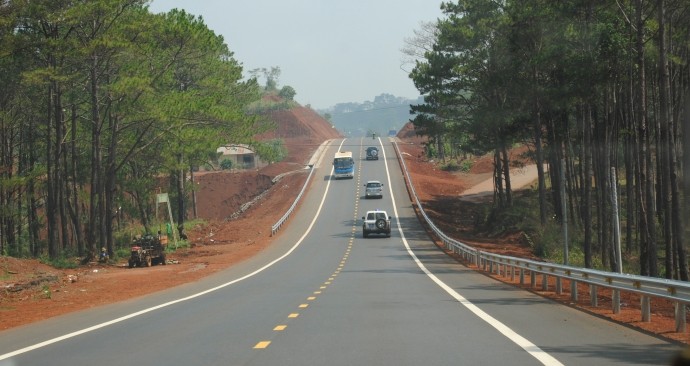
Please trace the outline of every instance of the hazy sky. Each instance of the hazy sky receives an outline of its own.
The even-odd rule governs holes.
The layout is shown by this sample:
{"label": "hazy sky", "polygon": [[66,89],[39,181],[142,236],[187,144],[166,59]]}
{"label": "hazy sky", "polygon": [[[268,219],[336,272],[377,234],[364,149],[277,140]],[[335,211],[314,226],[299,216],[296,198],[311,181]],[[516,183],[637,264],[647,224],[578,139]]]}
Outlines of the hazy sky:
{"label": "hazy sky", "polygon": [[243,64],[246,77],[247,71],[257,68],[281,67],[279,87],[290,85],[296,90],[295,100],[304,105],[310,104],[314,109],[323,109],[342,102],[357,102],[370,101],[383,92],[400,97],[415,98],[419,95],[406,71],[401,70],[402,55],[400,50],[404,45],[404,39],[412,37],[414,30],[420,28],[420,22],[434,21],[441,16],[439,0],[231,0],[154,0],[149,7],[154,14],[176,8],[183,9],[192,14],[202,16],[207,26],[218,34],[222,35],[236,59]]}

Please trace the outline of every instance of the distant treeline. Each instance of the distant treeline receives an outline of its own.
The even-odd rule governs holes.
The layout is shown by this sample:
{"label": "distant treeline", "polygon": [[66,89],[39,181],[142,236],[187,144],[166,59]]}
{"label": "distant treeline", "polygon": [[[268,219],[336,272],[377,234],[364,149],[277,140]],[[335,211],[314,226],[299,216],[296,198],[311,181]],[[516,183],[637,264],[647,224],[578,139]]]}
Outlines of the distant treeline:
{"label": "distant treeline", "polygon": [[384,136],[388,134],[390,130],[398,131],[411,119],[410,110],[410,105],[421,103],[422,99],[413,100],[384,93],[374,98],[374,100],[360,103],[354,102],[337,104],[333,107],[323,111],[318,112],[327,117],[337,129],[347,136],[355,137],[364,136],[370,136],[375,133],[379,136]]}

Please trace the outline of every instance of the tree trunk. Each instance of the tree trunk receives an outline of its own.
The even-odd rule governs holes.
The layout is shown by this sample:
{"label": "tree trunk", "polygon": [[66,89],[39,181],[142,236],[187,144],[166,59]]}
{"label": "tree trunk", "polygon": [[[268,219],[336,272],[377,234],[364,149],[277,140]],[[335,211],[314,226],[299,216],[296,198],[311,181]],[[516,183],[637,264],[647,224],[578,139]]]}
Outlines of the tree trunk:
{"label": "tree trunk", "polygon": [[[683,224],[688,225],[688,220],[690,220],[690,94],[687,94],[684,99],[682,125],[683,135],[682,133],[683,141],[682,145],[683,153],[682,165],[683,177],[682,181],[684,204],[681,206],[682,214],[677,216],[684,218]],[[680,248],[684,251],[684,249],[688,243],[686,243],[688,236],[681,236],[682,241]],[[681,275],[684,271],[687,277],[687,270],[683,271],[687,265],[681,267]],[[680,257],[685,259],[685,256]]]}
{"label": "tree trunk", "polygon": [[70,211],[74,235],[74,239],[76,242],[77,251],[79,257],[83,257],[85,254],[83,235],[83,228],[81,220],[81,211],[80,207],[78,177],[77,165],[78,161],[77,148],[77,110],[76,105],[72,105],[71,120],[71,137],[70,141],[71,151],[70,161],[71,171],[71,185],[68,189],[69,194],[72,198],[72,204],[68,206],[72,210]]}
{"label": "tree trunk", "polygon": [[506,144],[504,140],[502,140],[501,147],[501,152],[503,159],[503,174],[505,181],[505,185],[506,207],[512,207],[513,202],[512,193],[512,188],[510,174],[510,160],[507,149]]}
{"label": "tree trunk", "polygon": [[673,238],[672,217],[671,166],[670,148],[671,150],[671,117],[669,101],[670,97],[670,79],[668,71],[667,49],[666,42],[666,31],[665,0],[657,0],[657,10],[659,29],[658,33],[659,51],[659,113],[659,143],[661,176],[660,183],[660,194],[663,216],[662,220],[665,245],[665,265],[666,269],[665,278],[673,278],[675,265],[673,260],[675,252],[673,248],[674,236]]}
{"label": "tree trunk", "polygon": [[109,255],[114,254],[113,226],[113,222],[115,218],[116,211],[114,208],[114,196],[116,191],[117,167],[116,161],[117,157],[117,143],[119,136],[119,117],[110,115],[109,119],[110,129],[110,141],[106,166],[107,166],[105,179],[104,196],[104,201],[105,213],[104,220],[106,224],[104,225],[105,231],[105,246]]}
{"label": "tree trunk", "polygon": [[671,96],[671,82],[668,58],[666,9],[665,0],[658,0],[659,44],[660,90],[660,117],[662,121],[662,128],[660,132],[663,139],[662,148],[664,152],[663,173],[664,177],[665,203],[664,210],[666,217],[664,225],[667,245],[666,260],[666,278],[679,278],[684,281],[688,281],[687,260],[683,245],[683,225],[680,219],[681,215],[681,201],[677,170],[678,165],[676,153],[675,136],[675,123],[673,119]]}
{"label": "tree trunk", "polygon": [[64,250],[69,248],[70,244],[68,232],[68,222],[66,208],[66,189],[67,185],[66,168],[66,158],[64,141],[65,139],[65,128],[63,107],[62,100],[62,92],[60,86],[56,86],[55,121],[56,144],[55,145],[55,192],[57,199],[57,208],[58,220],[60,227],[61,248]]}
{"label": "tree trunk", "polygon": [[96,248],[95,244],[98,233],[99,223],[98,216],[100,200],[100,193],[102,192],[101,177],[101,138],[100,134],[101,124],[100,110],[98,96],[98,75],[97,71],[98,63],[98,57],[94,52],[91,56],[90,75],[90,99],[92,132],[91,150],[92,156],[91,165],[89,219],[87,230],[86,255],[83,261],[87,262],[93,258],[96,252]]}
{"label": "tree trunk", "polygon": [[638,139],[637,157],[639,169],[638,187],[639,209],[640,215],[639,219],[640,243],[640,275],[657,276],[656,255],[656,246],[654,234],[654,183],[652,175],[651,158],[649,152],[650,145],[647,118],[647,105],[645,60],[645,46],[644,33],[645,29],[644,10],[644,0],[635,0],[636,11],[635,20],[636,36],[636,64],[638,72],[637,79],[637,98],[636,103]]}
{"label": "tree trunk", "polygon": [[500,150],[497,146],[494,151],[494,167],[493,171],[494,187],[494,201],[497,207],[501,208],[505,207],[504,193],[503,189],[502,172],[502,161],[500,155]]}
{"label": "tree trunk", "polygon": [[51,125],[56,118],[54,105],[56,100],[54,83],[50,84],[48,92],[48,103],[47,108],[48,122],[46,130],[46,163],[47,174],[46,189],[46,210],[48,249],[49,257],[54,259],[58,257],[59,253],[57,231],[57,199],[55,186],[58,184],[56,179],[56,171],[57,167],[55,161],[54,143]]}
{"label": "tree trunk", "polygon": [[197,206],[196,189],[196,185],[194,175],[194,168],[190,163],[190,181],[192,189],[191,192],[192,196],[193,218],[196,219],[198,218]]}
{"label": "tree trunk", "polygon": [[538,175],[538,190],[540,214],[540,222],[542,226],[545,226],[547,222],[546,186],[544,167],[543,147],[542,146],[541,116],[539,102],[535,101],[533,126],[533,136],[535,144],[535,157]]}
{"label": "tree trunk", "polygon": [[592,144],[591,127],[592,123],[591,118],[591,105],[586,103],[583,126],[583,148],[584,152],[583,173],[583,192],[582,213],[584,229],[584,245],[585,268],[592,268],[592,215],[591,210],[592,178]]}
{"label": "tree trunk", "polygon": [[178,206],[177,209],[177,225],[180,226],[184,224],[186,216],[186,206],[185,202],[186,200],[185,187],[184,183],[186,178],[186,172],[183,155],[180,153],[178,156],[178,161],[177,180],[176,184],[178,201],[177,199]]}

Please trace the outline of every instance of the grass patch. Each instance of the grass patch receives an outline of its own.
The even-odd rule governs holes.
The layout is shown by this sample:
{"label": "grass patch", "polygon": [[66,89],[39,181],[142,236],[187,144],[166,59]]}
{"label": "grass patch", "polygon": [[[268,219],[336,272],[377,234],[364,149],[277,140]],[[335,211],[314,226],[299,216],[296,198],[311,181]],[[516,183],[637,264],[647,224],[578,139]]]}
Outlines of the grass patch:
{"label": "grass patch", "polygon": [[41,290],[41,294],[44,299],[51,299],[52,295],[52,292],[49,286],[46,284],[47,285],[43,285]]}
{"label": "grass patch", "polygon": [[[509,233],[521,232],[523,240],[529,245],[533,254],[549,262],[562,264],[564,260],[564,235],[562,226],[554,217],[548,218],[546,225],[541,225],[539,217],[538,192],[534,190],[514,191],[512,207],[499,209],[495,207],[486,210],[484,215],[477,218],[480,230],[489,237],[497,237]],[[571,223],[568,229],[568,262],[570,266],[584,268],[585,264],[584,245],[584,233],[581,228]],[[622,256],[624,273],[640,274],[639,258],[637,253],[627,253],[623,251]],[[593,242],[592,247],[592,269],[607,271],[612,271],[609,265],[605,266],[601,256],[602,252],[600,243]],[[551,202],[547,202],[547,212],[553,212]],[[659,273],[664,274],[663,263],[659,263]],[[660,247],[658,257],[663,257],[663,251]],[[596,227],[595,221],[592,227]]]}
{"label": "grass patch", "polygon": [[75,256],[70,256],[66,253],[61,254],[58,258],[52,259],[46,256],[40,258],[39,260],[40,262],[51,266],[55,268],[62,269],[73,269],[78,267],[78,261],[74,261]]}

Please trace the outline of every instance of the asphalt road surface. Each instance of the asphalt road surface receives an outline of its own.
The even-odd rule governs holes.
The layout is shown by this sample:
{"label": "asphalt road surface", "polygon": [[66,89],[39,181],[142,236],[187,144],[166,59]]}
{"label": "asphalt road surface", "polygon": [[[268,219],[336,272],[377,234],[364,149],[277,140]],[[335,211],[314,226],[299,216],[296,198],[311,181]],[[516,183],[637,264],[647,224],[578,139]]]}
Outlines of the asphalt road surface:
{"label": "asphalt road surface", "polygon": [[[251,259],[202,281],[141,298],[64,316],[0,333],[0,366],[39,365],[348,365],[665,365],[680,346],[562,305],[493,280],[460,265],[435,247],[415,218],[392,145],[386,140],[365,138],[341,140],[325,150],[324,158],[317,164],[313,182],[297,214],[292,217],[270,248]],[[383,209],[393,216],[393,237],[373,236],[365,240],[361,233],[361,217],[369,209]],[[356,161],[355,179],[331,180],[331,158],[337,149],[352,150]],[[364,199],[363,183],[375,179],[385,183],[383,199]],[[366,161],[363,154],[367,146],[380,146],[380,160]]]}

